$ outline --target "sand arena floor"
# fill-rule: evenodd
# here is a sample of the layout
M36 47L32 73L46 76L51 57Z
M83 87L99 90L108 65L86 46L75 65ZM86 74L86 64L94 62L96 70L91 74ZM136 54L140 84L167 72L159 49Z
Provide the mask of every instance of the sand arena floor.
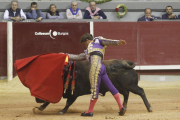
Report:
M118 108L117 104L112 95L108 92L105 97L100 97L94 108L94 117L81 117L80 114L88 109L89 105L89 100L90 96L88 95L82 96L78 98L75 102L69 109L66 114L62 115L55 115L59 110L63 109L65 105L66 99L62 99L59 103L55 104L51 104L42 112L38 114L33 113L32 109L41 105L41 104L36 103L34 97L31 96L29 90L23 86L17 76L13 80L8 83L4 80L0 80L0 120L85 120L83 119L90 120L103 120L112 119L117 120L115 119L124 120L180 120L180 81L168 82L156 82L140 81L139 84L140 87L144 88L147 97L153 109L153 112L149 113L146 109L145 105L140 97L132 93L130 93L128 104L127 113L123 116L118 116ZM123 96L120 94L120 96L123 101Z

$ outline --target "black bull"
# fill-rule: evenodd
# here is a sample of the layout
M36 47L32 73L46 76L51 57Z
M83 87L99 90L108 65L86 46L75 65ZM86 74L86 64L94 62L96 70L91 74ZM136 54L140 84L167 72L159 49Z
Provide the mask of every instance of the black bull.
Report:
M125 60L104 60L103 63L106 67L106 69L108 76L113 84L119 92L120 93L122 94L124 98L123 105L126 109L129 96L129 92L131 92L135 94L138 94L143 100L146 107L149 112L152 112L152 108L147 99L144 91L143 88L139 87L138 84L138 77L137 72L133 69L135 66L135 64L133 62ZM89 77L90 63L87 61L77 61L76 64L76 70L75 85L75 89L72 96L71 91L71 89L70 84L65 94L64 92L63 97L66 98L67 98L66 106L61 110L57 113L59 114L63 114L66 113L68 109L73 103L77 98L79 96L85 95L87 94L91 94L90 91L90 84ZM49 104L49 102L44 101L37 98L36 97L36 101L39 103L43 103L44 104L39 107L33 109L33 110L35 113L40 110L41 111L43 111ZM101 83L99 93L104 96L105 96L105 93L109 91L107 90ZM67 76L67 74L68 72L65 72L64 77L64 84Z

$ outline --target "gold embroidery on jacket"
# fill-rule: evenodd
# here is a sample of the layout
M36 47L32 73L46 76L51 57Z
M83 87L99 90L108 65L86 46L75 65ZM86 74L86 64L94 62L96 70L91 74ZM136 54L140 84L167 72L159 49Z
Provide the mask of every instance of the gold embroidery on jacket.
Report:
M88 59L90 55L90 53L97 51L101 53L102 53L103 57L105 53L105 49L106 47L105 45L102 49L98 48L93 48L93 43L92 45L93 42L94 41L90 42L87 49L88 53Z
M91 58L91 66L89 75L91 87L92 98L95 99L97 95L98 80L100 70L101 66L101 57L97 55L92 55Z

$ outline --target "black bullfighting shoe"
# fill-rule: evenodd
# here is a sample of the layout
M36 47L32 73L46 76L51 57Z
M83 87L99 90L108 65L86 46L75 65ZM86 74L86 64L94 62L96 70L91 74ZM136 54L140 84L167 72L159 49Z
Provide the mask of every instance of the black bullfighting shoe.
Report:
M120 116L123 116L125 114L126 110L127 109L123 107L119 113Z
M88 116L92 117L93 115L93 113L85 113L85 112L80 115L82 116Z

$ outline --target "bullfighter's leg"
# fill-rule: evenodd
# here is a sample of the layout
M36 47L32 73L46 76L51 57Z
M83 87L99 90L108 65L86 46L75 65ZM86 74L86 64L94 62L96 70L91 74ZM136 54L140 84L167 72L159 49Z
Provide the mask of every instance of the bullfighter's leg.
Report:
M61 115L66 113L68 109L74 102L77 98L77 96L71 95L68 99L67 97L66 107L65 105L64 109L60 110L57 114Z
M89 108L86 112L82 113L81 116L93 116L93 110L98 98L100 84L101 82L101 72L100 74L102 64L101 63L101 57L96 55L92 55L91 58L91 66L89 74L89 76L91 87L91 93L92 97L90 101Z
M103 69L102 73L103 71L102 75L101 79L102 77L102 82L111 93L113 95L119 106L119 111L120 109L119 115L123 116L125 114L126 110L123 106L120 99L119 92L114 86L107 75L105 66L103 64L102 67L102 71Z
M96 84L97 85L95 91L92 91L92 95L91 93L92 97L90 100L89 109L85 112L80 115L83 116L93 116L93 110L96 103L98 99L99 89L100 84L101 80L101 79L100 75L98 78L98 82L94 84Z
M93 110L96 103L98 99L99 91L99 89L101 81L101 77L102 76L98 75L97 83L95 80L94 83L95 85L96 83L95 90L93 90L91 96L92 94L92 99L91 97L89 108L89 109L84 113L88 115L88 113L89 113L91 117L91 113L93 113ZM82 114L82 116L83 116L83 115Z
M143 100L146 107L149 112L152 112L152 108L147 99L144 91L143 88L140 87L136 85L132 86L128 86L128 90L134 93L135 94L136 94L140 95Z

